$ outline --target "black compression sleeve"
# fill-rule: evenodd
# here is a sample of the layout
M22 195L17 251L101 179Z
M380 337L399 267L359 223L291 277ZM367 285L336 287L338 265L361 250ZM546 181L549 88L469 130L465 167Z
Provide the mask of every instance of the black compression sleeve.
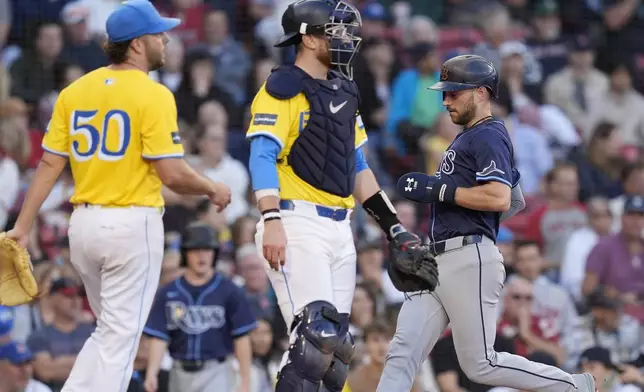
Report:
M392 235L391 230L392 227L401 224L397 217L395 209L387 197L385 193L381 190L363 202L363 207L372 218L376 221L387 236L390 241Z

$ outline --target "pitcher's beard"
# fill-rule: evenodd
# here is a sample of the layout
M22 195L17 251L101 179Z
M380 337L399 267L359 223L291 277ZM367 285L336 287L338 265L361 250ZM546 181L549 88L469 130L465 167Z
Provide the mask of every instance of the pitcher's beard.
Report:
M150 72L155 71L161 68L165 65L165 61L163 57L163 54L161 54L156 57L149 56L148 61L148 69Z

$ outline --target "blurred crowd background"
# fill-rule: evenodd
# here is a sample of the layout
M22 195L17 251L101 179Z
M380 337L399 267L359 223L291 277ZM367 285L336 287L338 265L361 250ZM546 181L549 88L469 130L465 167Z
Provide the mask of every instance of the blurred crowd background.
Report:
M644 385L644 128L644 2L640 0L369 0L353 1L361 10L363 46L355 62L355 79L362 95L361 112L369 137L367 160L398 209L399 218L407 228L427 237L429 208L398 199L391 188L400 174L418 170L434 172L446 147L459 131L442 109L440 93L425 89L438 79L441 62L457 54L474 53L490 59L501 72L501 90L493 113L504 120L512 138L528 208L504 224L497 240L505 259L507 279L499 306L497 350L512 352L571 371L590 371L599 381L599 392L639 392ZM244 139L252 97L276 65L293 60L294 53L271 46L281 34L280 18L290 0L155 0L155 4L165 15L180 17L184 23L171 34L165 67L150 75L175 93L187 160L203 174L232 187L233 203L221 214L214 211L206 201L165 191L167 246L160 284L165 285L182 274L180 259L181 232L190 222L199 221L215 227L222 246L216 269L244 288L259 325L250 334L254 352L252 392L270 392L281 355L287 346L286 330L261 261L253 246L255 226L259 216L249 184L247 143ZM102 49L105 20L119 0L0 0L0 228L11 228L27 186L42 153L41 141L59 91L82 75L106 64ZM30 305L0 309L0 391L21 391L31 378L59 391L83 343L93 330L94 319L70 262L66 229L72 208L67 202L75 187L69 171L63 174L42 209L32 233L29 249L43 295ZM380 229L359 208L353 213L359 274L350 320L357 347L346 391L374 392L404 295L393 288L384 268L388 257ZM460 369L448 329L422 368L415 386L416 391L477 392L492 388L469 381ZM147 338L143 337L130 390L140 390L145 375ZM161 372L160 391L167 387L167 372ZM166 357L162 369L170 370L172 360Z

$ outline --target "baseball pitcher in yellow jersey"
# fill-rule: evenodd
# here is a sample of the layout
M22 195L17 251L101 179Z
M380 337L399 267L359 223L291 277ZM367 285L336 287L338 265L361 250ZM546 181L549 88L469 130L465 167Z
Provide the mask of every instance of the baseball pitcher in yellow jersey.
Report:
M256 242L259 254L265 257L267 274L276 293L281 312L290 331L291 345L283 358L276 387L276 392L341 392L346 381L348 366L354 351L354 341L348 330L349 317L356 280L356 254L349 216L355 206L354 196L379 224L394 247L402 249L412 248L421 243L419 238L404 229L397 218L395 210L368 167L363 150L367 136L358 112L359 94L352 78L351 61L359 46L360 38L355 35L361 25L360 13L354 7L340 0L300 0L288 6L282 18L285 35L276 46L298 46L295 64L276 68L257 94L251 107L252 117L247 136L251 143L250 162L251 177L262 219L257 225Z
M75 207L71 217L69 231L71 261L82 280L92 309L97 318L97 327L79 354L62 392L125 392L130 381L139 340L150 310L159 280L164 248L164 232L162 218L164 203L161 193L163 184L177 193L207 196L221 210L230 203L230 188L211 181L193 171L183 159L183 149L178 133L176 107L172 93L166 88L150 79L148 72L163 67L167 32L181 22L177 19L162 18L148 0L129 0L123 2L109 17L106 24L108 39L106 50L111 65L85 75L62 91L57 101L43 142L44 154L30 187L15 226L7 235L25 245L35 217L69 159L76 189L71 200Z

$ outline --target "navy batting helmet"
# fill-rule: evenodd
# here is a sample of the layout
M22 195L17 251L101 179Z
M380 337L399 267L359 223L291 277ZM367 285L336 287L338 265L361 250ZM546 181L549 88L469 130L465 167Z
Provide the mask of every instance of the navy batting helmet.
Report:
M362 23L359 11L353 6L341 0L299 0L289 5L282 17L282 26L285 34L274 46L279 47L285 47L300 44L302 35L316 35L328 38L330 45L331 65L348 78L353 79L351 63L359 48L362 39L358 35Z
M494 98L498 98L498 92L499 76L497 70L491 62L480 56L474 55L462 55L451 58L444 63L441 70L440 81L429 87L429 89L441 91L457 91L481 87L486 87Z
M198 222L189 225L185 230L182 237L181 247L183 263L185 264L186 260L186 252L190 250L214 250L215 252L213 263L217 259L220 246L217 236L217 232L210 226L203 223Z

